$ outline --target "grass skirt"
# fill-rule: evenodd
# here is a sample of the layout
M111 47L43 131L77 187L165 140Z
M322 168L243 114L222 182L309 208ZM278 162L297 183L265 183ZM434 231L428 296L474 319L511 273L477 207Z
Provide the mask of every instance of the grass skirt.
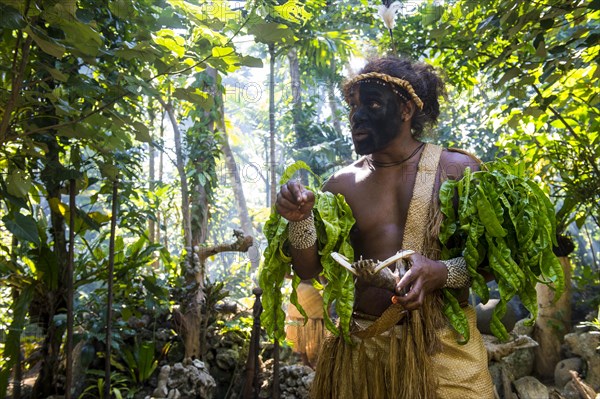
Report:
M493 398L493 387L487 366L487 357L481 336L475 326L475 311L468 307L467 312L471 326L471 338L467 345L458 345L454 331L447 327L439 329L437 334L441 345L441 350L434 354L413 334L415 321L410 321L396 326L384 333L373 337L362 339L352 335L352 343L348 343L342 337L329 336L325 340L321 351L311 392L311 399L343 399L347 398L396 399L484 399ZM353 333L365 330L372 322L367 320L355 319L352 326Z

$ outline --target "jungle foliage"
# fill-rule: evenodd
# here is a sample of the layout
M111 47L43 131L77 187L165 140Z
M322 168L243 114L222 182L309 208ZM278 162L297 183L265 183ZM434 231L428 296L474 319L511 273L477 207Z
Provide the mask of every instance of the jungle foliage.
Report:
M148 313L161 322L190 307L189 293L203 291L209 279L227 279L234 299L249 302L255 274L245 256L222 255L200 263L195 256L203 248L229 240L241 217L231 198L235 183L254 193L248 199L256 243L263 248L262 225L268 219L270 164L278 178L294 158L304 160L312 170L325 176L352 157L339 86L355 57L391 51L390 38L367 0L334 3L323 0L259 0L241 3L195 0L0 0L0 289L0 398L6 397L9 378L40 364L33 395L39 397L62 393L69 297L73 294L74 343L84 342L101 353L115 347L131 354L121 361L125 371L112 377L119 388L146 379L163 348L134 340L133 321ZM502 153L522 158L557 208L558 231L586 229L579 242L582 276L599 283L598 246L600 239L599 35L600 5L599 0L522 2L503 0L477 2L464 0L441 3L429 1L405 3L392 36L397 52L432 63L446 72L449 96L436 140L469 149L487 161ZM269 143L269 114L264 73L271 45L276 79L273 142ZM231 142L242 178L231 179L221 156L227 138ZM107 311L114 315L110 340L106 336ZM231 95L234 84L244 86L243 95ZM110 263L115 267L111 291L108 284ZM110 383L88 389L99 394ZM263 96L247 97L252 86ZM135 353L143 354L143 360L134 365ZM172 339L181 345L181 334ZM111 218L117 229L111 234Z

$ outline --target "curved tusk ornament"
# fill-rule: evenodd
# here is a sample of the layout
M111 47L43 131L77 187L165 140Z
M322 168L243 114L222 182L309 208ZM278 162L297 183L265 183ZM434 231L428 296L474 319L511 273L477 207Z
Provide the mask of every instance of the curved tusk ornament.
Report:
M379 272L391 264L401 259L403 259L415 253L414 251L410 250L401 250L403 251L399 251L394 255L379 263L374 269L374 274Z
M391 264L401 259L403 259L415 253L414 251L410 250L403 250L396 253L396 254L377 264L377 265L373 270L373 274L376 274ZM336 252L332 252L331 256L335 261L353 274L358 276L357 272L347 258L343 255Z
M336 252L331 252L331 256L334 260L353 274L358 276L358 274L349 261L345 256Z

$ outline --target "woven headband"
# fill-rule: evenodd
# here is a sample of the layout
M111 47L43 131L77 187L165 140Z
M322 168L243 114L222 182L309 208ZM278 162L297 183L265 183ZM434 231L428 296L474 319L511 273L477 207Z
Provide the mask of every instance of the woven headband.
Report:
M423 109L423 103L414 90L411 84L406 80L389 75L377 72L371 72L367 73L361 74L354 77L345 83L344 88L344 95L346 99L348 99L350 90L352 86L358 82L363 81L368 81L373 78L381 80L386 82L400 87L406 91L410 96L418 108L421 110ZM404 98L401 94L396 92L399 95Z

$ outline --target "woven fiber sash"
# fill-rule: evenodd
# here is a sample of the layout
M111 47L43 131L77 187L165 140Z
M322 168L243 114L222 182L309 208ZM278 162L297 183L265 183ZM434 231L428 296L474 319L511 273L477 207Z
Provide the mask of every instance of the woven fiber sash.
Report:
M407 250L412 250L418 253L423 253L425 238L427 231L427 223L436 177L439 161L442 151L442 147L431 144L426 144L419 162L411 200L404 230L402 249ZM406 314L401 305L397 304L393 304L386 309L378 319L365 330L354 332L353 335L362 339L374 337L388 330L398 323Z

